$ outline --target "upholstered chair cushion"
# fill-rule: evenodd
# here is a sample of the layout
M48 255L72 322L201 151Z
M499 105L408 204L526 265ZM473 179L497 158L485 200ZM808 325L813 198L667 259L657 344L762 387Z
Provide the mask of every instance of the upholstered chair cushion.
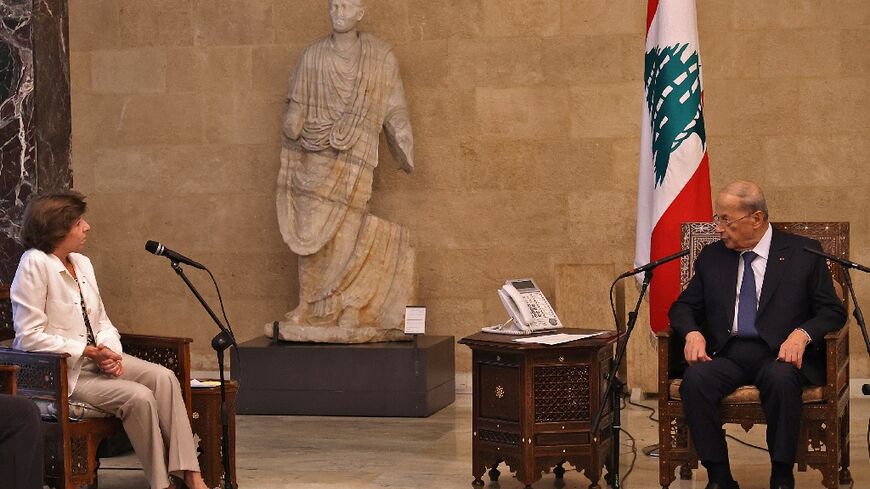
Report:
M724 398L721 402L723 404L735 405L742 404L760 404L760 393L756 387L750 385L746 385L737 388L734 392ZM824 390L822 386L809 386L803 388L802 398L804 403L816 403L823 402ZM677 378L671 381L669 388L669 395L672 400L681 400L679 389L681 384L682 379Z
M108 418L114 416L110 412L104 411L84 402L76 401L69 401L69 419L72 421L78 421L91 418ZM58 408L56 402L49 400L34 400L38 407L43 420L50 421L56 421L58 418Z

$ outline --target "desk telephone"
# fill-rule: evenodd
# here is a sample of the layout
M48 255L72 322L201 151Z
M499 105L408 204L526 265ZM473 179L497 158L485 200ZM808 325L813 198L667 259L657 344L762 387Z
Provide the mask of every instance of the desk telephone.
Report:
M535 282L530 278L509 280L497 291L500 298L511 319L499 326L483 328L482 332L518 335L522 335L540 331L550 330L563 327L554 310Z

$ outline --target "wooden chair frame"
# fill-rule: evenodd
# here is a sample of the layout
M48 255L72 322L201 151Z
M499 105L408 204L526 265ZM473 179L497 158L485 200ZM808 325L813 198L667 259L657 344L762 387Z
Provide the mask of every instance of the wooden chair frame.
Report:
M15 395L17 390L17 374L19 370L19 367L12 365L0 365L0 393L12 395Z
M823 400L819 402L804 402L796 459L798 471L805 471L810 467L821 471L823 487L837 489L839 484L848 484L852 481L849 469L849 380L848 324L842 328L825 336L826 362L826 381L823 387ZM675 480L674 471L679 465L681 480L691 479L692 470L698 468L698 461L686 423L681 400L673 398L670 393L671 384L681 373L680 364L684 364L682 338L667 331L658 333L659 399L659 462L661 487L666 488ZM774 228L820 240L826 253L847 258L849 246L849 224L845 222L807 222L803 223L773 223ZM694 261L704 246L719 239L712 223L684 223L682 248L690 250L690 254L681 260L681 286L686 286L694 271ZM765 417L760 404L723 404L719 407L724 423L739 423L747 432L754 424L765 424ZM841 269L828 263L837 289L848 311L848 298L844 288L844 277Z
M56 403L58 415L57 421L43 420L45 464L45 484L56 489L77 489L85 486L98 487L97 471L100 463L96 451L103 440L124 430L118 418L99 418L70 421L69 416L67 373L67 354L25 352L0 347L0 365L13 365L18 367L17 393L37 401L48 401ZM125 353L166 367L173 371L179 379L189 418L192 414L190 378L190 338L177 338L141 335L123 334L121 340ZM13 331L8 286L0 290L0 339Z

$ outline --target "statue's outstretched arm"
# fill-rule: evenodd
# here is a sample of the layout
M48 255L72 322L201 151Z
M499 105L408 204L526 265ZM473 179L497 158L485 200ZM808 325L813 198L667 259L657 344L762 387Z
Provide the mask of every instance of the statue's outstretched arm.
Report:
M413 152L413 135L402 82L399 73L397 60L394 55L390 52L386 63L388 87L384 126L386 137L391 153L395 159L405 171L410 173L414 169Z
M301 66L304 60L300 60L296 66L289 80L289 85L284 114L282 131L285 140L298 140L301 134L305 118L304 104L299 101L300 94L299 90L301 71Z

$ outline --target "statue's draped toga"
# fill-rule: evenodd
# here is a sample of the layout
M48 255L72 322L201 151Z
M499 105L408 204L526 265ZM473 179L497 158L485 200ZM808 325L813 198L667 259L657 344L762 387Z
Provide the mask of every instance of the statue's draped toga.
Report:
M284 340L353 343L405 339L401 326L405 306L415 302L416 292L415 260L407 229L368 213L374 169L378 164L379 134L383 126L393 156L407 172L413 168L411 128L397 62L390 46L370 34L361 32L347 49L340 49L330 35L305 48L291 78L283 128L283 145L277 193L277 211L280 230L284 240L299 257L300 303L279 325L279 338ZM273 329L271 323L265 327L267 336L272 336Z

